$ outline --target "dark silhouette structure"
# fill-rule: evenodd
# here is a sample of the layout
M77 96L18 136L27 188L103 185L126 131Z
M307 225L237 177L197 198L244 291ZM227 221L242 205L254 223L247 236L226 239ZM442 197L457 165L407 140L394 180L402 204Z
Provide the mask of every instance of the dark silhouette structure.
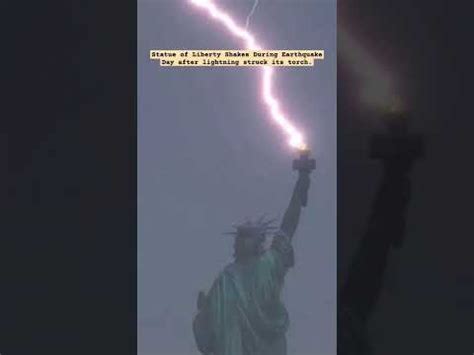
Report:
M406 116L401 114L391 114L384 118L387 120L387 132L382 135L375 135L371 142L371 158L380 159L383 166L382 180L378 189L366 231L361 240L343 285L339 288L338 301L338 355L373 355L368 335L368 322L380 295L391 249L402 247L405 228L405 216L411 193L410 174L415 160L423 155L423 142L420 136L408 133Z

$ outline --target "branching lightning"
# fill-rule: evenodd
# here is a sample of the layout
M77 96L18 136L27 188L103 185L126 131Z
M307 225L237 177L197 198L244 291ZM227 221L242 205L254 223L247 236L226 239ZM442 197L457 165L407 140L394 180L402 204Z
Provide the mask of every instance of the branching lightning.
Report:
M250 23L250 20L256 10L257 7L259 3L259 0L255 0L255 1L246 19L246 24L245 28L247 31Z
M305 143L302 135L293 125L283 113L280 107L280 103L273 94L272 89L272 84L273 68L265 65L262 69L262 74L261 91L263 100L269 111L271 117L285 133L289 138L289 144L293 147L300 149L306 149L307 145ZM254 36L245 29L237 25L231 16L223 10L219 8L210 0L189 0L190 3L204 10L214 19L220 23L234 36L242 40L247 50L262 50L262 48L257 42ZM257 6L254 3L254 8Z

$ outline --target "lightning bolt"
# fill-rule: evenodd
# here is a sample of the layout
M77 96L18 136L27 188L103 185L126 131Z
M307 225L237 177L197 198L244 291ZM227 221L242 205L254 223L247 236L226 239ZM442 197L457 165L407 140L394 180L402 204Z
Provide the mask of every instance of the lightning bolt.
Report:
M280 107L280 103L273 94L272 90L273 68L268 66L262 67L261 92L263 101L269 111L271 117L288 137L288 141L291 146L300 149L306 149L307 147L302 135L293 125L283 113ZM233 36L238 38L243 41L246 49L251 50L262 50L262 48L253 35L245 29L237 25L233 18L223 10L219 8L210 0L189 0L190 3L201 9L206 11L209 16L223 25Z

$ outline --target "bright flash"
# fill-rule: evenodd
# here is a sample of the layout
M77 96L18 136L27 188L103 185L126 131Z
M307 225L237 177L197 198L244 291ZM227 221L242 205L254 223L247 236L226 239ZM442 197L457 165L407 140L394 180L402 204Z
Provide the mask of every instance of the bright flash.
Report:
M289 143L291 146L302 150L307 148L302 135L291 123L281 110L279 102L272 92L272 82L273 68L265 66L262 69L262 98L268 109L272 118L286 134L289 138ZM243 28L237 25L233 19L224 11L220 9L210 0L188 0L193 4L206 10L209 15L228 29L230 33L244 41L246 49L251 50L263 50L257 42L253 35Z
M343 28L338 28L338 51L341 55L340 56L352 69L362 84L360 91L360 98L363 103L372 108L386 112L389 111L400 110L403 105L401 98L397 96L394 81L391 75L351 33Z

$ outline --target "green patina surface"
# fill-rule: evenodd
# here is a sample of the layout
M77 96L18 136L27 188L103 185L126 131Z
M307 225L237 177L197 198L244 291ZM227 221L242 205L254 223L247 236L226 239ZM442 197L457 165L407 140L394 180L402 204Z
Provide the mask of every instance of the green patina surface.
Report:
M194 320L193 327L194 333L199 350L204 354L225 355L286 355L286 340L285 335L289 325L289 318L286 310L280 299L280 295L283 285L284 277L289 267L293 266L293 250L288 238L278 235L274 239L271 247L261 255L244 262L235 262L227 266L218 276L214 282Z

